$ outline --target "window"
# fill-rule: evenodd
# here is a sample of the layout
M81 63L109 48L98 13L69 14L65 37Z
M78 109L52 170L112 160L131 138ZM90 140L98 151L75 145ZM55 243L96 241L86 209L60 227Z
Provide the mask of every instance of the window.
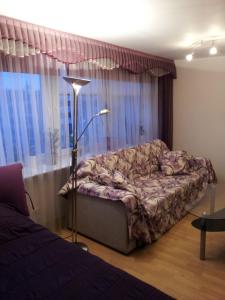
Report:
M66 94L66 96L62 93L60 95L60 124L61 132L60 130L61 135L60 140L61 138L61 148L63 149L65 149L69 146L67 146L68 144L71 149L73 145L73 129L72 110L72 106L71 99L72 95L69 93ZM69 144L67 141L67 131L69 131ZM65 98L66 98L66 105L64 105L65 101L64 97Z
M43 74L0 72L0 165L21 161L31 175L62 167L70 164L71 149L73 145L73 90L62 78L66 69L60 69L61 64L56 74L55 70L46 74L45 69ZM93 77L97 74L93 74L91 84L83 87L79 93L78 102L79 117L78 122L78 137L91 118L103 108L110 108L110 114L94 119L79 142L79 158L125 147L148 141L157 136L157 132L154 128L154 116L157 116L157 98L153 92L155 84L147 77L145 81L141 82L138 76L116 70L114 73L101 73L98 79ZM114 74L111 79L109 74Z
M78 138L92 117L105 107L101 100L101 95L98 95L92 91L89 94L89 90L82 88L79 94L78 101ZM67 131L69 131L69 138L70 136L69 146L72 147L73 145L73 99L72 88L70 93L65 94L61 93L60 98L60 111L61 143L62 149L68 148L67 137ZM84 133L80 141L80 154L84 153L84 148L87 149L92 142L99 144L103 142L104 136L104 127L102 121L97 118L93 120L93 121ZM93 130L99 133L93 136Z
M38 150L43 153L45 149L44 129L43 108L43 103L41 91L41 85L40 76L36 74L16 73L6 72L1 72L0 75L1 84L0 119L0 128L5 157L7 162L15 162L25 158L26 152L28 152L30 156L34 156ZM38 146L35 140L35 136L38 136L39 142ZM11 144L11 149L8 148Z

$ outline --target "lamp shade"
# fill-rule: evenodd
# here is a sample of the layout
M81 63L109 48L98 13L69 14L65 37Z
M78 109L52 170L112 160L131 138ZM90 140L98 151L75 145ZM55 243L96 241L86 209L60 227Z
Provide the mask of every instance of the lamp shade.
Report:
M101 109L103 110L99 111L100 112L96 114L96 116L100 116L106 114L107 114L111 111L108 109Z
M87 79L72 77L68 76L64 76L63 79L68 83L72 85L74 84L81 87L82 86L83 86L89 83L90 82L92 81L88 79Z

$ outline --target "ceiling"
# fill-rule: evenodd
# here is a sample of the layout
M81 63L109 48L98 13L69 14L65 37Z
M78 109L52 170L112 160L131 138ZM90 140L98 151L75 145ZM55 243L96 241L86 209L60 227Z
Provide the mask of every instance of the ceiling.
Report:
M211 39L215 36L223 36L224 39L215 43L220 47L218 55L225 55L225 0L110 0L65 0L61 1L41 0L36 1L26 0L0 0L0 14L16 18L37 24L93 38L126 47L157 55L174 59L179 59L184 57L190 49L191 44L197 40ZM208 55L206 49L199 49L197 55L201 57Z

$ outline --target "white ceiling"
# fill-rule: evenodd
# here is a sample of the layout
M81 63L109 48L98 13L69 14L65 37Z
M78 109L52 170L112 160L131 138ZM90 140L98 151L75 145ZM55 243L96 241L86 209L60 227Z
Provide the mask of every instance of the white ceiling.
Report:
M224 36L224 40L216 43L220 45L219 55L225 55L225 0L109 0L65 0L61 1L57 0L40 0L36 1L28 0L0 0L0 14L5 15L49 27L93 38L126 47L174 59L183 58L190 48L190 45L197 40L212 38L219 35ZM203 56L207 55L206 50L202 50L198 56Z

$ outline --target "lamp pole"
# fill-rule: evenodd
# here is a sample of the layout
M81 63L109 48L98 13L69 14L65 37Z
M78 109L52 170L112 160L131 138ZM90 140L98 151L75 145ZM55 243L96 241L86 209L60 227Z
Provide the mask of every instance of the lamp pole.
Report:
M67 76L66 76L62 78L73 87L73 92L73 143L73 147L71 155L72 155L72 215L72 223L71 227L72 231L72 243L74 243L84 250L88 251L88 247L84 244L82 243L78 243L77 238L77 165L78 137L78 94L81 87L89 83L91 81L87 79L78 78Z
M74 115L73 122L73 139L72 160L72 188L74 192L72 192L72 241L73 243L77 243L77 218L75 217L77 214L77 171L76 173L77 165L77 153L78 149L77 145L78 125L78 94L79 90L74 88L73 89L74 99L74 103L73 110L74 108L73 117Z
M88 252L88 248L86 244L77 241L77 169L78 147L78 142L85 132L95 117L97 117L108 113L109 111L108 109L104 109L92 117L83 130L78 138L78 94L81 87L89 83L91 80L85 79L66 76L62 78L68 83L72 85L73 89L73 138L72 161L72 229L72 242L74 243L84 250Z

